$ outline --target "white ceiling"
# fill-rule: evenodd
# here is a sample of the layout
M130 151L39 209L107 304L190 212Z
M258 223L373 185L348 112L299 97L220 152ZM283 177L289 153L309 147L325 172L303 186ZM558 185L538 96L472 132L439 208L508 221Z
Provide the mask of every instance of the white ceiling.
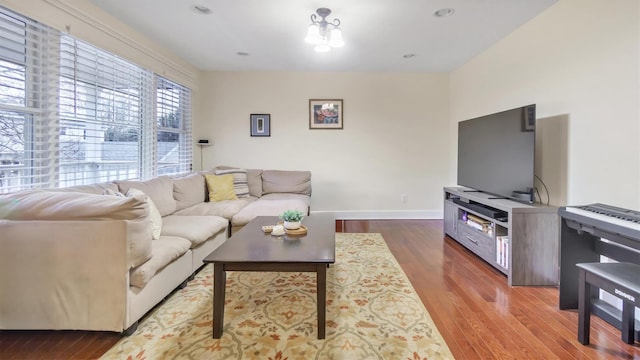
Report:
M237 71L313 71L438 72L456 69L556 2L558 0L89 0L95 5L148 36L202 70ZM318 7L329 7L333 12L327 19L339 18L346 46L327 53L315 53L312 46L303 41L311 15ZM440 8L453 8L456 12L450 17L439 18L432 15ZM212 11L205 16L193 10L193 5L204 5ZM416 54L414 58L404 59L403 54ZM247 52L250 56L238 56L237 52Z

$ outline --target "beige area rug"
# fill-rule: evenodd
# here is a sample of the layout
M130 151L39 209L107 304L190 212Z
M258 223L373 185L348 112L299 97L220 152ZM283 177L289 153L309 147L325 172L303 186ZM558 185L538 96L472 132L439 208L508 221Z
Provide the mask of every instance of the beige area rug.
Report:
M101 359L262 359L277 360L320 359L400 359L404 360L453 359L450 351L418 296L380 234L341 234L336 234L336 263L329 268L327 274L327 320L325 340L318 340L316 329L316 284L315 273L227 272L227 279L224 332L221 339L212 339L212 303L213 281L212 266L208 265L183 289L175 293L145 318L132 336L122 339L104 355Z

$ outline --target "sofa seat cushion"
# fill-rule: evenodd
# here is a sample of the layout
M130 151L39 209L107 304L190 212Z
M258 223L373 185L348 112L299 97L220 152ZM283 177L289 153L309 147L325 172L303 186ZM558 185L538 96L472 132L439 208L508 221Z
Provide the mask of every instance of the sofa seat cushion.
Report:
M218 216L187 216L171 215L163 218L163 225L161 234L164 236L176 236L184 238L190 241L192 249L196 247L210 238L219 232L225 230L228 225L228 220Z
M166 216L176 211L176 202L173 196L173 179L167 176L161 176L159 177L144 181L116 181L117 184L121 193L126 193L131 188L135 188L142 191L150 197L160 212L162 216Z
M193 215L202 216L219 216L229 220L244 207L257 199L252 197L235 200L228 200L216 202L204 202L176 212L172 215L189 216Z
M263 197L249 204L232 217L231 222L233 226L238 226L245 225L258 216L275 216L282 213L286 210L298 209L306 214L308 210L308 202L300 198L293 197L289 198L273 199Z
M152 253L151 258L139 266L131 270L130 275L130 285L135 287L142 288L151 280L156 273L176 259L186 253L191 248L191 242L181 237L165 236L161 236L160 238L152 242Z

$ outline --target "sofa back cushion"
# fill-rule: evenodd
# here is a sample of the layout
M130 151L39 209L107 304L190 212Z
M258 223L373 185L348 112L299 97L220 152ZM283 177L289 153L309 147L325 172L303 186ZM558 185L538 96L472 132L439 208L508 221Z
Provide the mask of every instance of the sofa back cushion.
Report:
M293 193L298 194L311 195L311 172L307 171L294 171L272 170L264 170L262 173L262 189L263 194L278 193Z
M116 181L117 184L121 193L126 193L131 188L135 188L143 192L152 199L162 216L166 216L176 211L176 202L173 196L173 179L167 176L161 176L159 177L144 181Z
M111 182L107 182L103 183L94 184L86 185L78 185L64 188L48 189L52 191L63 192L78 192L94 194L98 195L103 194L106 190L110 190L116 192L118 191L118 187L115 183Z
M182 210L200 203L205 202L205 194L207 193L207 189L204 176L198 172L193 174L179 178L175 178L173 182L173 196L176 202L176 211Z
M263 169L247 169L247 179L249 191L250 196L261 197L263 192L262 183L262 175Z

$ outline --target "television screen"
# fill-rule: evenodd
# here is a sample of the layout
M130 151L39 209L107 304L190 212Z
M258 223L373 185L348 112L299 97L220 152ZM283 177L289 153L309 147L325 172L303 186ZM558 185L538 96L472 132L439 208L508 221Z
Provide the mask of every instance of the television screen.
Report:
M535 136L535 104L459 122L458 127L458 158L457 181L459 185L492 194L499 198L506 198L528 203L533 203Z

